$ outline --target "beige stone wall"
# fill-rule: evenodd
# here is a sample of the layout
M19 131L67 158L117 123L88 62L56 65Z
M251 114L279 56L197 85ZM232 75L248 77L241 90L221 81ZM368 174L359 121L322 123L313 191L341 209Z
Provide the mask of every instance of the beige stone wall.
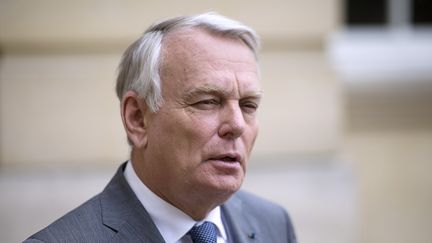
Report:
M257 156L274 155L320 155L337 154L341 146L343 125L342 118L342 100L341 85L328 63L324 53L316 50L286 50L263 51L261 62L263 77L264 98L260 116L261 129L255 152Z
M114 76L119 56L110 54L74 54L28 55L7 55L3 57L2 62L0 99L1 123L1 160L3 164L32 164L97 163L109 163L118 162L127 159L127 148L118 109L119 104L114 93Z
M296 0L248 1L244 0L236 1L197 1L189 0L179 1L137 0L115 1L89 1L85 0L69 1L43 0L37 1L15 0L6 0L1 2L0 17L1 29L0 29L2 45L10 48L23 44L43 45L52 48L57 45L74 45L78 43L103 45L133 40L139 34L151 23L158 19L177 15L198 13L208 11L215 11L239 20L253 26L265 39L272 39L279 42L298 40L309 42L323 38L325 34L334 29L336 22L337 0Z
M412 131L360 132L352 132L347 139L347 148L352 159L356 162L359 176L362 181L359 185L360 199L359 203L360 207L359 215L360 221L360 242L369 242L373 243L386 242L393 242L397 243L412 242L426 243L430 241L432 234L430 230L432 223L432 192L431 188L432 182L432 177L430 177L432 152L432 130L426 131L416 131Z
M419 242L423 243L430 242L432 235L430 229L432 225L432 178L430 174L432 166L432 104L432 78L428 81L419 82L411 79L408 84L390 82L368 86L358 84L353 87L347 86L345 90L347 97L347 127L345 135L345 152L349 161L353 161L360 180L358 187L359 196L359 222L360 242L369 242L373 243L386 242Z

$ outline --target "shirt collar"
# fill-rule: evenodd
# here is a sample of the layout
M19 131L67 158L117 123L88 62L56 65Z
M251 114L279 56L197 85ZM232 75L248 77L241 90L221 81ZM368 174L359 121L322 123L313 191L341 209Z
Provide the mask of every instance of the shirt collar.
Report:
M204 220L198 222L193 219L182 211L162 199L152 192L138 177L132 165L131 161L128 160L124 173L126 180L137 197L149 214L166 242L177 242L196 224L200 224L205 221L209 221L216 225L219 237L223 238L226 242L227 236L223 224L221 216L221 211L219 206L211 211Z

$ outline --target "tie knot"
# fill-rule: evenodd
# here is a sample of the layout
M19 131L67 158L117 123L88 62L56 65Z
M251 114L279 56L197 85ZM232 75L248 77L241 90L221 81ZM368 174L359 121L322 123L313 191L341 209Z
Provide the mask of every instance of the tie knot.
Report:
M194 226L189 232L190 235L192 239L193 243L216 243L217 237L216 229L214 224L206 221L207 222L205 222L199 226Z

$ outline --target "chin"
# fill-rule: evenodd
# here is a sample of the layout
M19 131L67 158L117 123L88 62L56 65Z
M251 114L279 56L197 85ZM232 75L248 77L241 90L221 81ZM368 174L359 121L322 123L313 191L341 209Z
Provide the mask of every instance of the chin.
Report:
M216 181L212 181L209 186L210 186L209 190L215 193L226 196L230 196L239 190L241 186L243 181L243 177L239 178L232 176L221 176L223 177L218 177Z
M224 203L236 192L240 189L242 183L243 177L237 178L232 176L228 178L220 177L214 178L208 178L205 181L201 180L194 184L193 194L199 199L202 205L207 204L213 208Z

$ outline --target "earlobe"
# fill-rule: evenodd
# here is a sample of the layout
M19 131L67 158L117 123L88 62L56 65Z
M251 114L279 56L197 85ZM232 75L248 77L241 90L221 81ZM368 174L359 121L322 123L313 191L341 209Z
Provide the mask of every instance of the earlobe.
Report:
M144 101L138 97L137 93L133 91L127 91L123 96L121 106L121 115L123 124L128 137L133 146L137 148L144 148L147 144L147 136L145 114L148 110Z

